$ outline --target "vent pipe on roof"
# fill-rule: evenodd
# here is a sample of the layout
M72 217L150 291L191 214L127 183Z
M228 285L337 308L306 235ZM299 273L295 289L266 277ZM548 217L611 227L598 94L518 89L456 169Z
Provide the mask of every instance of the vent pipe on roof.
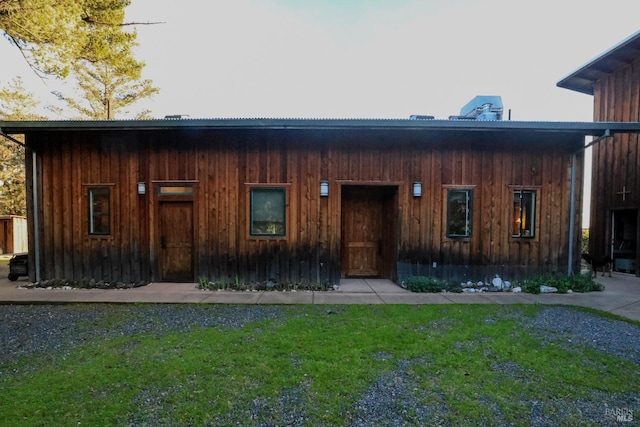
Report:
M492 111L492 105L491 103L487 103L482 106L482 112L477 116L477 120L480 121L493 121L498 120L498 116L497 112Z
M470 120L489 121L502 120L503 114L503 106L501 96L476 96L462 108L458 116L450 116L449 119L454 120Z

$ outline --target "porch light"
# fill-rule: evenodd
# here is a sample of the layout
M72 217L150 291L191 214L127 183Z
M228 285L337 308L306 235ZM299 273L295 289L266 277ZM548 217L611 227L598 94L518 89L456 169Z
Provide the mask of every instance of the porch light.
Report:
M320 181L320 196L323 197L328 197L329 193L329 182L324 180L322 181Z
M413 196L416 197L421 197L422 195L422 186L421 182L414 182L413 185Z
M146 194L146 186L144 182L138 182L137 187L137 191L139 195L143 195Z

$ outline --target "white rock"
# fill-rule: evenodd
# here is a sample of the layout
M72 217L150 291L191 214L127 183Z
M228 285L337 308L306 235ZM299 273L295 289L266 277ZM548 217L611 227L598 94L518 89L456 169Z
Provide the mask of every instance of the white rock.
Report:
M483 285L485 284L481 281L477 282L476 286L479 287L485 286Z
M508 281L504 281L503 284L503 289L508 290L511 288L511 283Z
M515 293L519 293L522 292L521 287L518 286L513 288L512 289L511 291Z
M499 289L503 289L503 282L501 278L497 275L496 276L492 281L493 286L494 286Z
M540 288L540 292L543 293L554 293L558 292L558 290L557 288L544 285L541 285Z
M566 293L572 293L574 292L570 289L566 291L568 292Z
M471 293L475 293L476 291L476 289L472 288L465 288L461 290L464 292Z

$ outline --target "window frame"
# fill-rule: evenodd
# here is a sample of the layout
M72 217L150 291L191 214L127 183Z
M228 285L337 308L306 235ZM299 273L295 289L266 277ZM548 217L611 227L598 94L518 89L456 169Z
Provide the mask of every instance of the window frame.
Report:
M511 188L511 213L512 217L511 228L511 237L515 239L533 239L537 238L537 226L538 222L537 217L539 210L538 206L539 200L539 193L537 189L525 188ZM529 202L529 208L523 209L524 204L523 200L525 195L529 195L533 197ZM519 205L516 205L516 196L519 195ZM516 206L518 206L518 215L516 215ZM516 234L516 226L519 222L519 225ZM527 219L523 216L528 212ZM523 227L525 220L527 225Z
M445 232L447 238L456 239L468 239L472 237L473 233L473 208L474 188L447 188L446 207L446 225ZM456 193L465 193L465 227L466 234L455 234L451 232L452 216L451 205L453 197Z
M248 210L248 237L254 239L286 239L288 234L288 214L287 210L288 204L288 194L286 186L282 185L271 185L267 186L261 185L253 185L248 188L249 209ZM281 199L276 203L281 203L281 206L276 206L276 220L270 222L274 224L281 224L279 228L277 225L273 226L277 228L273 232L267 231L261 231L256 229L255 218L257 211L258 196L266 197L270 193L280 195ZM272 225L267 225L268 229ZM278 220L280 216L282 219Z
M110 186L92 186L87 189L87 213L88 227L87 229L88 235L100 237L103 236L110 236L112 229L112 192ZM106 195L106 212L96 212L94 199L99 193L103 193L102 196ZM96 231L96 218L107 217L106 226L106 231Z

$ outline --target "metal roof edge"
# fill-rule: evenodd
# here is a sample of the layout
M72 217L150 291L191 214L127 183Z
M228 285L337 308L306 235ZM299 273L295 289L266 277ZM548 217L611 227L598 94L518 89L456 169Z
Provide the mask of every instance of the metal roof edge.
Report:
M589 95L593 95L593 86L590 84L591 80L582 79L578 76L582 73L588 70L604 59L628 45L640 37L640 30L639 30L613 46L572 72L560 79L556 84L557 87L575 91ZM577 80L588 81L583 85L578 85L575 81Z
M165 119L143 120L79 121L0 121L0 133L17 134L41 131L76 131L139 130L204 129L269 129L334 130L345 129L362 130L366 129L379 130L485 131L500 131L565 132L596 136L602 135L607 129L614 133L625 132L640 133L640 122L582 122L506 121L444 120L378 119L257 119L253 118L239 119L226 119Z

